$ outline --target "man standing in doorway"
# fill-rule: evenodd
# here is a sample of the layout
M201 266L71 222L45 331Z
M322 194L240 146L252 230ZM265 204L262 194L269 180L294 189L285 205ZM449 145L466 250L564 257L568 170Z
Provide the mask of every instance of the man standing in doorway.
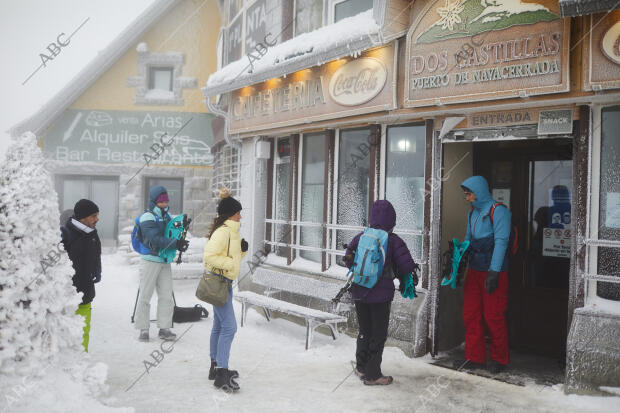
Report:
M511 229L511 214L507 207L492 199L487 181L481 176L472 176L461 184L466 200L472 204L472 208L469 212L465 240L470 242L470 251L469 266L464 287L464 299L463 316L465 324L465 359L455 362L456 367L483 367L486 363L485 329L483 319L488 327L490 336L490 357L489 370L495 374L504 370L509 362L508 336L505 315L508 299L508 257L507 250Z
M181 251L186 251L189 244L189 241L166 237L165 232L166 226L171 219L168 210L169 199L166 188L162 186L153 186L149 192L149 208L141 216L139 221L140 225L141 241L151 252L141 255L142 260L141 264L139 293L136 312L135 327L140 330L139 341L149 341L150 311L150 301L154 290L157 289L158 302L157 307L157 322L159 329L159 338L166 340L174 340L177 336L171 331L174 306L172 282L171 263L167 263L159 255L159 251L163 249L175 248Z
M82 199L75 204L72 217L67 220L65 225L61 227L62 242L72 263L75 273L72 278L73 284L77 291L83 293L82 302L78 307L76 314L81 315L85 320L83 331L83 345L86 352L88 352L91 312L91 304L95 296L95 284L101 280L101 243L95 228L98 221L99 208L93 201Z

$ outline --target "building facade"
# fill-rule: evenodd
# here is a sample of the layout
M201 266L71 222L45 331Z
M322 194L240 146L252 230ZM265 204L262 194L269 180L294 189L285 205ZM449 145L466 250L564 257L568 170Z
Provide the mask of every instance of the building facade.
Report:
M469 209L459 184L473 174L486 176L494 197L510 207L518 239L510 258L508 322L511 352L565 362L562 378L567 392L601 392L601 386L619 385L620 291L618 209L620 138L614 132L620 109L619 12L603 2L545 0L522 2L449 1L337 0L274 2L258 0L225 3L220 53L225 66L210 77L203 90L209 106L217 108L225 123L227 146L239 150L240 197L250 216L245 215L242 230L254 253L267 246L270 253L240 286L260 292L276 286L278 298L332 312L331 295L345 280L346 268L342 265L343 245L366 226L369 208L376 199L389 199L397 212L396 228L422 269L419 297L412 301L395 297L388 339L411 356L434 355L459 347L463 340L462 288L441 287L442 255L452 238L463 238ZM313 290L305 294L289 286L312 279Z
M71 82L38 112L13 128L12 133L17 136L27 130L36 133L47 161L46 167L53 173L61 211L72 209L75 202L81 198L89 198L100 206L99 234L104 245L116 247L120 235L133 225L133 220L148 207L148 189L154 185L165 185L170 196L170 213L175 214L183 212L195 218L190 232L203 237L213 216L214 207L210 190L215 159L212 149L218 129L216 118L204 105L198 85L204 82L218 68L217 43L221 19L219 3L214 0L200 3L189 0L160 0L153 3Z

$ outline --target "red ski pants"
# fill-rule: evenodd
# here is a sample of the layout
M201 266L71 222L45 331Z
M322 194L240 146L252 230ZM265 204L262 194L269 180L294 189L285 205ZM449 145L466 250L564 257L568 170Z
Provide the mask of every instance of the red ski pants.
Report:
M488 327L490 335L490 358L498 363L509 364L509 353L507 328L505 316L508 300L508 277L507 272L499 272L498 287L491 295L486 291L485 286L486 272L469 269L467 275L464 286L464 298L463 315L465 326L465 358L476 363L486 363L486 354L485 331L483 317Z

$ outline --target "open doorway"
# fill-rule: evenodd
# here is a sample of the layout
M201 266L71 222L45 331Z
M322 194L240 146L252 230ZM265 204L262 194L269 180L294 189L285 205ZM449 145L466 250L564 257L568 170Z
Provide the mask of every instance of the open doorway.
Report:
M472 153L467 161L471 166L462 169L462 175L447 181L443 193L442 222L446 216L446 222L442 226L442 238L464 237L467 216L452 198L460 195L460 182L471 174L484 176L487 180L494 199L511 207L513 224L517 230L517 251L510 257L509 276L509 295L507 315L511 361L509 370L496 378L517 384L533 379L541 383L552 384L563 382L567 332L571 232L572 170L572 140L564 138L481 142L444 145L444 170L451 170L450 157L461 159L460 152ZM462 287L454 291L441 290L439 322L453 323L452 332L439 333L440 350L446 350L437 359L436 364L452 368L452 361L464 357L463 346L457 346L464 341L464 328L462 324ZM459 157L450 154L449 147L460 146ZM484 372L477 371L474 373L490 376ZM459 325L454 325L456 317Z

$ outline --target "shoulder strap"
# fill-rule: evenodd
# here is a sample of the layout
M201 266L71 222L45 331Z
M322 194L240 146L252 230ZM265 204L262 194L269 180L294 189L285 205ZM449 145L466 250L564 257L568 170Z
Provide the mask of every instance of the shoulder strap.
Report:
M227 257L229 256L230 246L230 238L231 240L230 235L229 233L228 249L227 250Z
M149 213L150 214L153 216L156 222L158 222L162 219L159 216L152 211L150 210L146 210L141 214L140 218L145 214Z
M497 206L503 206L507 208L507 206L500 202L495 202L497 203L494 203L490 210L489 214L491 222L493 225L493 220L494 212Z

